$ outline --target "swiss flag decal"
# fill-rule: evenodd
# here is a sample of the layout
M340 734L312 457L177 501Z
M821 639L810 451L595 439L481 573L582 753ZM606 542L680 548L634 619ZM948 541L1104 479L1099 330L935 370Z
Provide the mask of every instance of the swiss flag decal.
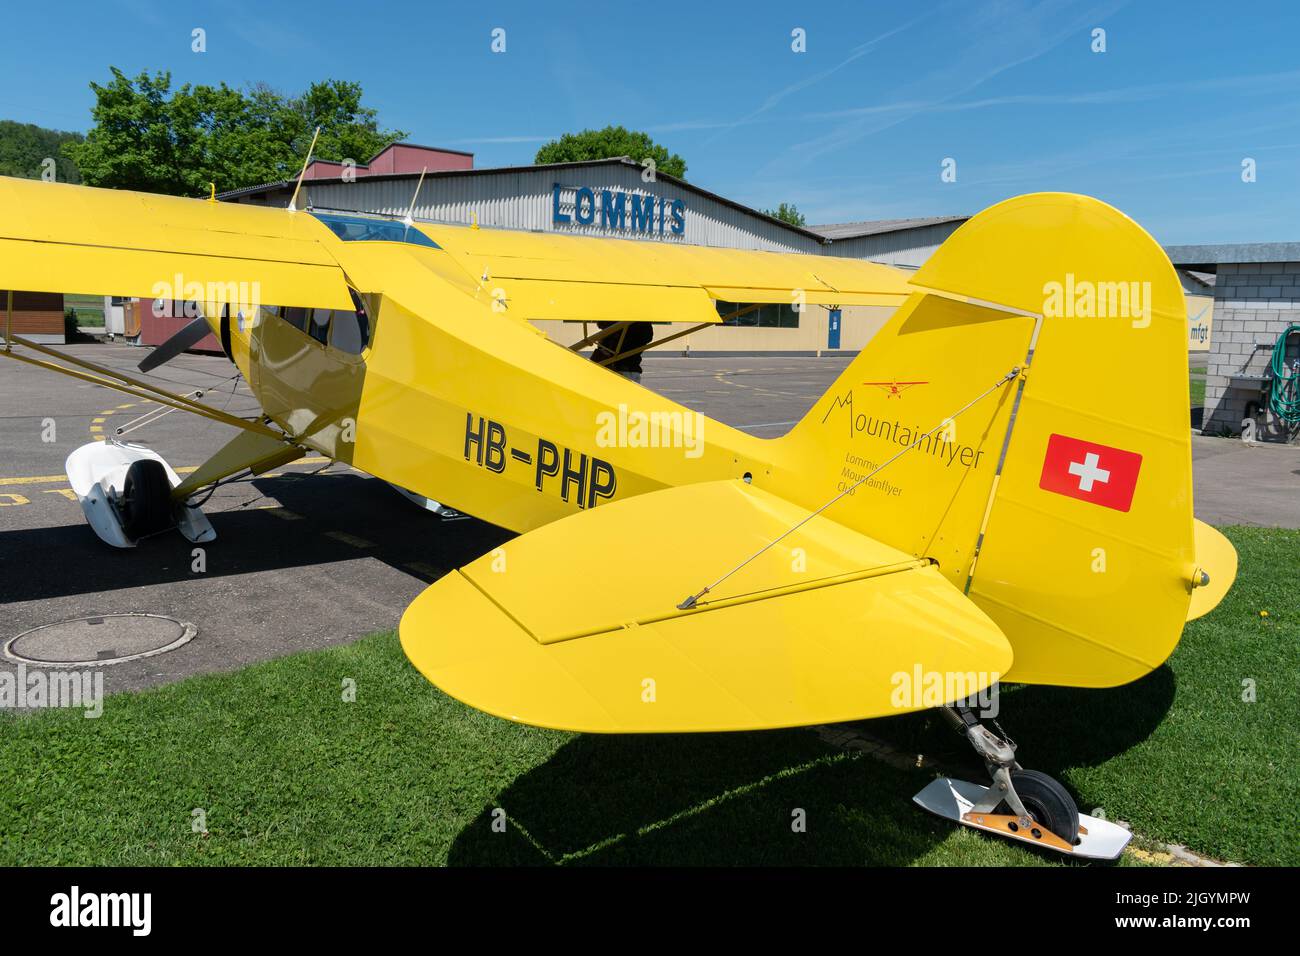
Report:
M1053 433L1049 439L1040 480L1041 489L1127 513L1131 506L1142 461L1141 454Z

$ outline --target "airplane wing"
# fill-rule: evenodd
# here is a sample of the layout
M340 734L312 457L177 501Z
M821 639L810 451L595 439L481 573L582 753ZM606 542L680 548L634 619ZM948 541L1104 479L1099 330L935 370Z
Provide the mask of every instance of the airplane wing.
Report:
M798 299L806 304L898 306L911 291L905 273L881 264L836 257L710 248L579 236L561 236L464 227L416 224L499 299L505 300L508 311L530 320L683 322L697 324L721 322L714 302L791 303Z
M328 230L311 216L257 206L204 202L167 196L0 177L0 289L188 300L234 306L259 304L348 309L353 308L344 275L321 241L329 236Z
M418 669L445 692L482 711L533 725L588 732L669 732L750 730L871 718L937 706L981 691L1011 666L1011 647L996 625L931 565L819 515L747 565L686 612L676 606L809 515L808 511L736 479L673 487L602 506L536 529L434 583L406 610L399 628L404 651ZM956 691L926 682L967 674L970 682Z

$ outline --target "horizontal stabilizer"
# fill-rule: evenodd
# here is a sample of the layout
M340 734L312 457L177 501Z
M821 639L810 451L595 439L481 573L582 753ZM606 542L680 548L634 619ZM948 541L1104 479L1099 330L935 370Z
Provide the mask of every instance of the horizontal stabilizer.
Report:
M1238 564L1237 552L1231 542L1217 529L1197 519L1194 523L1194 538L1197 567L1209 578L1207 582L1192 589L1191 600L1187 616L1189 621L1203 616L1214 610L1226 595L1235 580Z
M403 648L418 669L445 692L479 709L526 724L589 732L664 732L750 730L870 718L921 709L981 691L1011 666L1010 646L996 626L929 564L824 518L815 517L727 579L687 611L677 605L808 516L807 510L739 481L719 481L676 487L600 506L533 531L434 583L407 609L400 626ZM920 684L960 674L960 691L940 700Z

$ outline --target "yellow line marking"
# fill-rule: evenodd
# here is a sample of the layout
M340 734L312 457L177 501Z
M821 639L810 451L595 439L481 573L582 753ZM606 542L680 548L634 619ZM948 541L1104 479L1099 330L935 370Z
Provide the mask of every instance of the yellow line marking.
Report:
M0 486L53 483L54 482L66 482L66 475L54 475L11 477L0 477ZM314 456L300 459L292 464L322 464L330 459L320 456ZM179 474L187 474L196 471L199 466L182 466L174 469Z
M89 427L89 433L94 440L99 441L103 440L102 434L103 432L102 424L106 418L114 413L115 409L111 409L99 412L100 417L92 418L92 423Z
M273 506L262 510L267 510L269 514L275 515L277 517L287 520L302 520L303 516L293 512L285 508L277 506Z
M365 539L340 531L325 532L325 536L339 541L345 544L361 549L374 548L375 544Z
M66 475L49 475L45 476L16 477L0 478L0 486L32 484L39 484L55 482L64 482L67 480Z
M20 494L14 493L0 494L0 499L10 499L9 501L0 500L0 507L22 506L30 503L29 499Z
M78 500L71 488L59 488L57 489L44 489L42 493L51 494L61 494L70 501L75 502Z

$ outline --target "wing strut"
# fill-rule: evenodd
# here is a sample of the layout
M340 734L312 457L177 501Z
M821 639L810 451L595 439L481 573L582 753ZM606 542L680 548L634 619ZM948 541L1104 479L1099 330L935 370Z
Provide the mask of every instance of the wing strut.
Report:
M614 322L607 328L598 330L568 347L572 351L579 352L584 348L597 342L616 332L623 332L631 323L626 321ZM584 332L586 324L584 321Z
M650 349L709 327L715 323L701 323L638 347L619 352L611 357L600 362L603 367L614 362ZM587 336L567 348L571 351L577 352L614 334L619 333L619 346L621 347L623 336L631 322L617 322L608 327Z
M7 318L5 347L1 355L84 381L116 390L137 398L152 401L271 438L283 441L283 435L259 422L246 420L204 405L185 396L177 395L129 374L79 359L10 333ZM12 351L14 343L76 367L71 368L46 360Z
M1002 445L999 458L993 477L973 552L963 593L969 595L980 552L983 546L1002 474L1005 466L1011 438L1025 386L1025 378L1022 377L1017 388ZM1039 315L1036 320L1027 351L1023 368L1027 374L1032 363L1043 321L1043 316Z
M638 347L621 352L601 362L601 366L606 366L620 360L674 340L711 326L713 323L702 323Z

